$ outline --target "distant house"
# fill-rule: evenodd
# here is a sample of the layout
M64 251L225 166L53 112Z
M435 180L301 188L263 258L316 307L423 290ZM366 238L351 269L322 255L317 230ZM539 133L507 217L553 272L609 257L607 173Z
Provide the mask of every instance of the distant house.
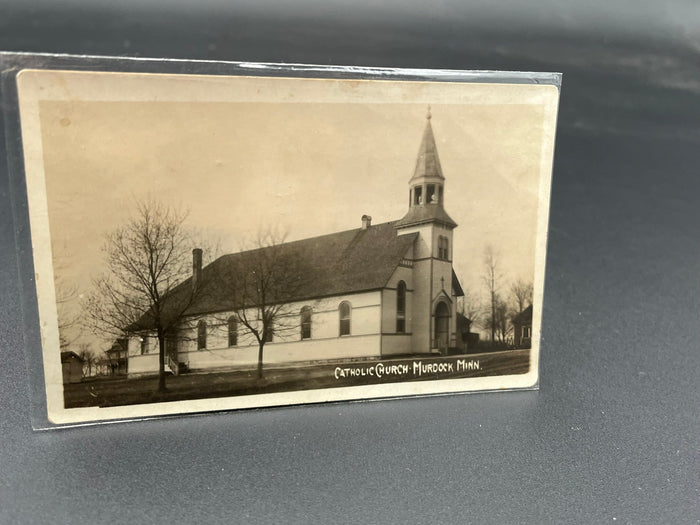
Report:
M512 319L513 329L514 345L519 348L530 348L531 344L532 330L532 305L530 305Z
M126 375L128 371L128 340L125 338L121 338L116 340L109 350L105 352L107 357L105 358L101 368L106 375Z
M84 360L74 352L70 351L61 351L61 357L63 381L64 384L73 383L77 383L81 381L83 377L83 370Z

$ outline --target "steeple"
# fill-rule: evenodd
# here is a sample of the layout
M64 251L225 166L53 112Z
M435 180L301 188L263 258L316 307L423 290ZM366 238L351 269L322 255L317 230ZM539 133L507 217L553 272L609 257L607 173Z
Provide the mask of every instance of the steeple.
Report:
M421 143L419 149L414 173L409 182L409 209L407 214L394 225L399 228L431 222L438 222L450 228L458 226L444 210L444 189L445 179L443 175L431 122L432 116L429 106L426 118L426 123Z
M411 180L423 177L435 178L444 180L431 123L432 113L429 105L426 117L427 121L423 135L413 176Z

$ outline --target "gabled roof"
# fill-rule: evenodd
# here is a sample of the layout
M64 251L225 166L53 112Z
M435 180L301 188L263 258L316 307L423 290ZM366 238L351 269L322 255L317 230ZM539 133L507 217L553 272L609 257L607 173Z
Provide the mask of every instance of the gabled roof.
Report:
M463 289L455 272L453 268L452 273L452 287L454 291L456 296L460 297L464 297L464 293Z
M420 146L414 174L411 180L423 177L428 177L444 179L433 132L431 124L430 115L428 115L428 118Z
M512 324L518 324L523 325L532 323L532 319L533 309L532 305L530 305L518 314L512 318Z
M282 290L279 296L268 298L268 303L283 303L379 289L384 287L416 238L418 233L398 235L392 221L363 229L359 228L259 249L224 255L202 269L201 281L204 288L185 311L186 316L234 310L235 305L232 291L235 287L233 275L242 268L250 270L267 250L277 250L275 257L283 262L286 268L284 278L299 285ZM191 295L192 286L190 277L173 290L174 302L187 301ZM151 328L147 313L136 323L127 328L128 332Z

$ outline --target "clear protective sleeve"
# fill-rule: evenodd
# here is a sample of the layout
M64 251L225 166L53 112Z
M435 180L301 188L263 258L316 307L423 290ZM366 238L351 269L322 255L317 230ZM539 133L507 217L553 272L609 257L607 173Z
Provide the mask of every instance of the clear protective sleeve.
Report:
M39 430L200 413L210 411L309 403L343 401L418 395L436 395L491 390L536 389L538 384L539 341L543 298L550 183L558 100L562 74L556 73L376 68L291 64L195 61L167 59L123 58L42 54L0 53L2 117L6 140L3 147L9 172L24 324L24 348L5 349L19 359L23 351L26 359L31 396L30 405L32 425ZM436 255L425 259L435 260L426 281L431 280L430 294L425 293L432 310L425 318L425 339L431 342L427 354L406 355L395 340L419 340L420 333L418 309L422 287L419 282L422 265L416 244L405 249L389 279L376 293L379 350L368 356L338 349L339 357L322 362L315 353L306 363L322 376L320 389L311 379L290 383L280 391L268 386L273 379L267 378L267 390L234 391L218 390L219 394L172 397L156 397L120 406L112 401L98 406L65 406L66 368L59 358L55 284L55 262L52 258L50 246L63 233L51 214L56 207L44 187L35 183L50 178L47 150L52 135L37 113L52 114L47 102L59 97L61 104L101 99L94 91L108 85L108 100L119 102L122 93L125 103L148 104L166 100L170 103L242 103L233 92L237 89L253 94L256 87L237 79L253 79L270 98L263 101L271 111L286 111L286 103L292 103L291 97L306 97L303 102L314 111L313 105L326 107L325 114L338 114L338 119L350 122L347 133L363 135L360 125L363 120L345 108L357 104L378 109L368 112L365 121L371 123L375 113L380 113L385 120L396 126L396 137L400 136L403 114L393 110L394 106L406 105L421 113L412 132L417 139L407 147L413 157L406 161L410 171L392 175L400 181L395 194L382 197L393 206L398 201L399 216L391 217L400 233L416 239L435 234ZM482 377L473 374L449 376L456 366L466 367L468 362L491 363L498 353L483 346L490 337L497 338L493 319L490 325L483 311L490 311L495 319L495 291L480 305L481 335L479 339L475 323L465 330L457 327L456 312L460 303L460 314L471 323L469 313L464 307L465 297L474 297L473 289L482 286L485 266L484 243L465 249L455 236L453 276L461 269L470 268L471 277L461 284L457 276L450 287L434 268L448 261L452 264L451 255L443 241L449 237L447 233L438 235L439 231L451 232L452 223L437 213L417 219L410 214L428 213L431 197L438 206L442 206L442 183L437 177L436 169L444 171L445 207L449 214L462 217L464 210L475 210L476 218L467 222L456 221L459 225L455 231L473 231L479 223L488 222L487 215L479 216L479 208L493 208L495 204L484 201L474 202L476 191L471 195L457 192L456 180L478 170L479 163L458 165L459 149L467 148L471 136L476 144L480 135L497 137L480 150L494 150L492 168L482 169L489 180L503 180L506 188L501 195L513 190L522 191L530 200L513 196L502 203L504 210L501 215L509 213L520 206L530 206L534 228L523 227L523 233L511 237L526 236L531 245L526 250L533 263L525 270L531 285L529 322L525 320L526 302L509 314L503 326L503 352L527 351L528 367L525 373L514 375L496 373ZM372 303L360 309L360 301L376 296L371 284L366 289L317 293L318 297L303 299L314 307L314 315L320 319L324 311L333 309L333 314L341 317L339 340L345 344L342 305L321 306L337 298L339 303L353 303L353 329L361 330L362 311L370 317ZM139 374L131 373L144 356L138 354L127 334L124 339L127 356L134 362L123 377L99 377L91 371L71 389L101 398L101 385L116 381L137 385L150 375L146 367ZM193 345L202 343L193 335L188 347L188 360L182 359L181 378L220 378L224 367L209 363L214 357L226 356L225 350L209 352L210 361L206 361ZM396 284L395 275L405 275L400 282L409 281L408 298L416 304L411 320L405 321L402 313L394 310L388 314L384 311L387 304L396 304L398 291L403 285ZM135 74L149 82L152 75L161 78L167 88L149 87L149 96L140 98L130 91L128 82L120 88L120 80ZM357 232L378 235L375 244L365 249L372 259L376 245L384 242L382 235L390 235L390 243L396 243L389 226L372 223L371 217L365 215L361 226L358 215ZM342 185L329 178L329 191L335 189L342 197L363 199L366 193L382 192L382 184L360 191L350 185ZM342 224L337 227L331 211L324 211L317 222L330 224L330 232L320 227L315 234L340 236L346 229ZM273 146L259 151L276 151L274 142L278 136L273 130L254 129L255 123L252 118L242 125L251 126L249 134L258 133L258 142L269 140ZM424 129L426 110L431 137L441 154L442 166L431 168L430 145L425 145L427 133ZM451 321L445 321L446 343L442 349L440 339L440 324L439 290L441 286L445 297L441 304L447 305ZM390 370L400 371L405 364L407 374L433 374L429 380L386 380ZM537 153L527 166L520 168L499 158L525 158L534 139L541 141L536 144ZM462 136L447 136L447 130L467 130L465 121L470 115L480 119L479 127ZM503 281L500 292L503 298L513 289L519 276L517 267ZM353 155L380 155L374 149L374 134L381 135L382 131L372 128L367 151L354 149ZM533 174L533 186L526 191L519 187L527 167ZM322 131L309 129L308 114L298 118L298 127L308 129L310 135ZM80 86L82 75L100 80L89 86L75 90L73 86ZM309 78L320 81L315 88L307 91L298 87ZM208 87L185 85L188 79L207 79ZM107 188L95 188L95 198L111 199ZM185 119L179 123L183 129L200 126L199 122ZM52 87L45 92L41 79L53 74ZM280 159L258 157L261 164L267 162L279 167ZM269 370L283 370L285 363L284 358L280 358ZM276 358L274 339L266 351L272 360ZM33 171L42 162L42 178L34 178ZM111 150L115 157L119 157L121 145L117 142ZM287 362L299 369L299 358L289 357ZM81 236L82 227L76 227L71 231L72 237ZM252 357L247 369L250 375L256 370ZM378 366L382 367L384 378L380 381L376 379ZM168 380L179 381L173 368L169 373ZM339 141L338 130L334 128L327 133ZM334 338L325 343L332 349L339 345ZM245 115L254 115L251 102L245 109ZM25 104L20 79L27 84ZM305 337L304 319L302 313L301 344ZM515 128L520 135L518 143L511 137ZM469 255L457 261L458 249ZM355 256L349 251L346 261L349 266ZM527 120L532 114L540 119L534 124ZM480 90L461 93L462 86ZM436 177L440 195L434 195L436 184L431 177ZM321 330L321 321L315 321L314 330ZM78 350L74 349L71 359L80 358ZM513 112L503 117L502 106ZM199 318L205 318L210 313L198 311ZM406 322L413 323L412 333L406 328ZM413 165L425 164L421 173ZM363 384L356 375L369 377ZM375 207L373 213L380 215L384 211ZM450 140L463 144L455 146L447 144ZM368 166L377 159L373 157L364 164ZM432 95L435 103L424 104ZM103 362L102 374L109 374ZM457 150L452 159L449 148ZM297 355L293 349L288 351L289 356ZM402 219L407 204L410 210ZM399 155L393 150L386 152L390 155ZM85 228L86 240L91 228ZM511 147L511 152L497 151ZM464 173L454 173L456 166ZM395 326L394 317L402 319ZM420 178L426 179L419 184L414 182ZM234 382L238 376L232 375L229 379ZM313 340L310 327L307 336ZM76 149L87 145L75 144ZM362 81L359 86L350 83ZM370 318L366 325L373 325ZM303 237L297 243L306 242ZM295 186L305 186L300 182Z

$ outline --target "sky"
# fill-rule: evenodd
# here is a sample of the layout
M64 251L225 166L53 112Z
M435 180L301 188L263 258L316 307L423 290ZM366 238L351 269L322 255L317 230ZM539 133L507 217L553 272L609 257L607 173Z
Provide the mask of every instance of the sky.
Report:
M454 267L465 289L474 297L483 296L483 252L489 243L498 255L504 293L512 279L533 280L545 117L542 101L519 91L522 86L448 86L395 86L342 83L330 89L316 81L308 90L304 82L239 79L221 80L210 90L170 77L166 92L142 76L117 87L99 75L98 81L78 94L65 79L40 79L47 91L59 89L61 96L46 95L37 105L41 132L41 151L55 280L84 294L90 290L92 279L102 271L104 236L134 216L137 200L156 197L163 204L188 211L187 225L220 242L222 253L235 252L260 229L272 227L286 231L288 241L360 227L361 215L371 215L375 224L399 219L407 212L409 180L412 176L430 102L433 128L445 180L445 209L458 224L454 234ZM116 90L110 97L98 96L100 86ZM77 299L67 310L79 307Z

